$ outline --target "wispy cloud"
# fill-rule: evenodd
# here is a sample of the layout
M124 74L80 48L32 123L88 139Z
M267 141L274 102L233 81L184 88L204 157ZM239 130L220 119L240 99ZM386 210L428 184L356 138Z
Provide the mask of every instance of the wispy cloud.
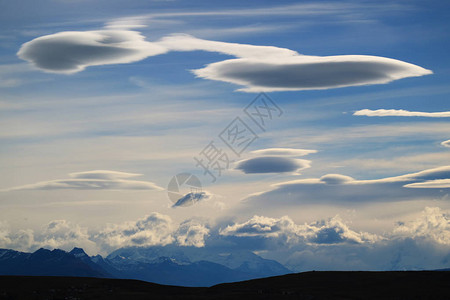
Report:
M440 179L438 180L431 180L422 182L418 182L405 185L405 187L410 188L426 188L439 189L450 188L450 179Z
M450 117L450 111L440 112L424 112L412 111L392 109L383 109L373 110L367 109L363 109L357 111L352 114L358 116L381 117L391 116L398 117L424 117L437 118Z

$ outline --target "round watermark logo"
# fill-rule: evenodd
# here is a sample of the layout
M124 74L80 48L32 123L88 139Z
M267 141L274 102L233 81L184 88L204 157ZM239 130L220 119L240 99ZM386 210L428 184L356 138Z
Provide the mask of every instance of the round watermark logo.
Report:
M202 194L202 186L200 181L195 175L188 173L180 173L173 177L170 181L168 185L168 195L169 199L173 202L175 206L184 198L188 195L197 195Z

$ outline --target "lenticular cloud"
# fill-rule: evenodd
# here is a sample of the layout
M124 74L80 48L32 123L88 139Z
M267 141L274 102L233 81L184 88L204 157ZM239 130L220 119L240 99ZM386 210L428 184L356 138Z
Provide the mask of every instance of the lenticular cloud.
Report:
M62 32L50 35L39 37L22 45L17 55L22 59L30 62L37 67L45 71L59 73L72 73L79 72L90 66L129 63L139 61L151 56L161 54L167 51L164 47L145 41L145 37L138 32L126 30L101 30L95 31L75 32L77 31Z
M244 86L240 91L255 92L286 91L320 89L324 89L375 84L382 84L404 78L421 76L433 73L418 66L397 60L382 57L354 55L330 56L324 57L297 55L290 57L279 58L253 59L246 58L232 59L210 64L202 69L194 70L194 74L202 78L232 83Z
M95 31L77 31L63 32L39 37L22 45L17 54L20 58L31 63L40 69L49 72L69 74L79 72L90 66L130 63L172 51L203 51L223 53L235 58L212 63L203 68L191 71L199 78L225 82L242 86L241 91L251 92L323 89L386 83L403 78L420 76L431 74L431 71L418 66L398 60L375 56L351 55L329 56L324 57L303 55L293 50L271 46L261 46L203 40L187 35L171 35L154 42L146 41L144 36L137 31L104 29Z

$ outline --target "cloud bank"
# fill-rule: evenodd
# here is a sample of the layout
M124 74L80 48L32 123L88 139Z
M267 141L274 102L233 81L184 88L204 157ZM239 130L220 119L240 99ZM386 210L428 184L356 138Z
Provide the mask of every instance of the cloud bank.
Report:
M151 182L131 180L125 178L141 176L141 174L128 173L105 170L96 170L92 171L73 173L68 175L73 178L40 182L32 184L9 188L2 191L34 190L58 190L62 189L81 190L162 190L164 189Z
M364 109L356 111L352 115L359 116L380 117L393 116L400 117L398 116L405 117L426 117L437 118L450 117L450 111L442 112L422 112L402 110L390 109L387 110L385 109L372 110L368 109Z
M220 231L221 236L231 242L235 244L238 249L245 249L255 251L266 258L275 259L294 271L327 270L416 270L445 268L449 266L450 219L448 215L436 207L427 207L417 219L407 222L398 222L396 227L392 231L379 235L353 230L338 216L325 220L318 221L307 224L295 224L289 217L271 218L260 216L255 216L245 222L231 224Z
M394 59L375 56L353 55L345 55L321 57L300 54L293 50L270 46L260 46L204 40L187 35L171 35L154 42L147 41L139 32L125 29L119 30L104 29L95 31L69 31L38 37L22 45L17 54L22 59L28 61L41 70L58 73L74 73L79 72L90 66L130 63L139 61L149 57L173 51L206 51L226 54L237 58L212 63L203 68L191 71L199 78L225 82L243 86L239 91L254 92L285 91L335 88L374 84L382 84L403 78L427 75L433 73L421 67Z
M363 232L357 232L350 230L346 224L337 216L328 220L319 221L311 224L297 225L287 215L278 219L259 216L255 216L243 223L237 223L228 226L219 232L225 236L250 237L257 237L271 239L275 239L277 244L282 243L282 244L291 245L301 243L331 244L344 243L356 243L373 242L379 239L377 236Z
M275 259L294 271L323 270L406 270L435 269L448 267L450 259L450 219L447 213L436 207L427 207L418 218L405 222L399 220L393 229L382 234L375 234L350 228L347 222L338 216L303 224L297 224L288 216L277 218L256 215L246 220L211 226L195 220L188 220L176 225L169 216L156 213L152 213L138 220L108 225L104 228L96 231L91 231L65 220L57 220L49 222L39 233L28 230L11 231L6 223L0 221L0 248L11 248L24 251L33 251L41 247L71 249L75 246L83 246L91 255L99 252L108 253L122 247L147 247L169 245L187 247L202 247L202 253L238 253L242 250L253 251L265 258Z

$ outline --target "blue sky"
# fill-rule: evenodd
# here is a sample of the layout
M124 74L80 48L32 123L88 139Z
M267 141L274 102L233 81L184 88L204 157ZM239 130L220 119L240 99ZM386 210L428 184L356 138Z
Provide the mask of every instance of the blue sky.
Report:
M91 255L134 244L123 228L136 227L140 220L153 220L137 233L148 238L143 245L178 243L182 225L185 236L181 245L204 246L222 239L284 263L295 270L343 268L350 248L358 254L349 268L362 269L447 267L450 242L449 214L450 144L449 110L450 79L448 3L444 1L381 1L298 2L288 1L245 3L241 1L213 2L152 1L52 0L44 1L4 1L0 6L0 164L0 247L28 250L42 246L68 248L75 245L85 247ZM259 136L237 157L229 153L232 164L213 182L193 161L211 141L230 152L218 135L238 116ZM175 208L167 196L167 185L174 175L185 172L198 176L206 193L196 205ZM263 91L284 113L268 122L263 132L242 111ZM417 248L395 267L382 260L384 252L402 252L401 244L413 241ZM320 263L321 253L336 255L336 261ZM319 239L330 230L335 233L335 239ZM306 253L317 253L317 260L308 261ZM364 264L368 251L377 259ZM420 259L425 252L431 259Z

